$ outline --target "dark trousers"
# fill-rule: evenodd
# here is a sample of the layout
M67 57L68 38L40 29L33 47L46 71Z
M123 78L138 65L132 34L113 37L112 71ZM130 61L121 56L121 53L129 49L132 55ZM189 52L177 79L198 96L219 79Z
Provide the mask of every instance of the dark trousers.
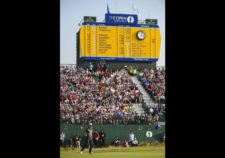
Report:
M94 138L93 142L96 148L97 147L99 146L98 140L95 140Z
M92 151L93 145L93 141L91 140L86 140L86 141L81 150L82 151L86 148L84 147L89 147L89 153L93 152Z
M60 140L60 145L61 147L65 147L64 140Z
M105 138L101 138L99 144L101 147L105 146Z

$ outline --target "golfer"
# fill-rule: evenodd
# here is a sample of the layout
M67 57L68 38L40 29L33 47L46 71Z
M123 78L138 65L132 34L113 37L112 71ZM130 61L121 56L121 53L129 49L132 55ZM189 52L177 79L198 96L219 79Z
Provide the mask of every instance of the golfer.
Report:
M85 143L80 152L82 154L84 149L86 148L84 147L89 147L89 153L92 154L93 152L92 153L93 143L93 127L92 123L89 123L88 128L85 130L87 135Z

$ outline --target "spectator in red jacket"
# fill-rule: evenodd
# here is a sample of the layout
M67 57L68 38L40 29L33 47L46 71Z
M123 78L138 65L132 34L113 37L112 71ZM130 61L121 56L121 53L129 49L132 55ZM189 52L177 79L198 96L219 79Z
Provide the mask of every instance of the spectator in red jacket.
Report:
M93 134L93 140L95 147L98 147L99 145L99 141L100 135L98 131L96 129L95 132Z

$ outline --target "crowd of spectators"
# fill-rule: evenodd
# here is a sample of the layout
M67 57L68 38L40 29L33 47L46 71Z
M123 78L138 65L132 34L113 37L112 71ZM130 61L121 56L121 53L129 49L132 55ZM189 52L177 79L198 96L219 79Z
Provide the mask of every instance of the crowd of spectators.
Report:
M102 65L95 66L91 63L88 68L69 66L61 67L60 74L60 114L61 120L72 123L77 124L84 124L90 121L96 124L129 124L144 123L148 122L152 120L148 114L143 114L140 116L135 112L132 103L142 103L143 101L142 95L136 86L132 81L130 77L125 69L115 71L107 70L106 66Z
M163 104L165 103L165 70L163 69L145 69L139 73L139 78L142 83L142 84L147 91L153 99L155 102Z

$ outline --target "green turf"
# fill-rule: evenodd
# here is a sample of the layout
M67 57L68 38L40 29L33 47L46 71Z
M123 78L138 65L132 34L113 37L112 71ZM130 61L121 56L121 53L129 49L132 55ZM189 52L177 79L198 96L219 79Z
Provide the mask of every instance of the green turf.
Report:
M72 150L73 149L64 150L66 149L61 149L60 158L165 158L165 146L150 146L152 147L146 146L148 147L133 147L127 148L121 147L117 148L111 147L113 148L96 149L92 150L95 152L93 154L89 154L87 149L84 150L82 156L80 153L78 149Z

